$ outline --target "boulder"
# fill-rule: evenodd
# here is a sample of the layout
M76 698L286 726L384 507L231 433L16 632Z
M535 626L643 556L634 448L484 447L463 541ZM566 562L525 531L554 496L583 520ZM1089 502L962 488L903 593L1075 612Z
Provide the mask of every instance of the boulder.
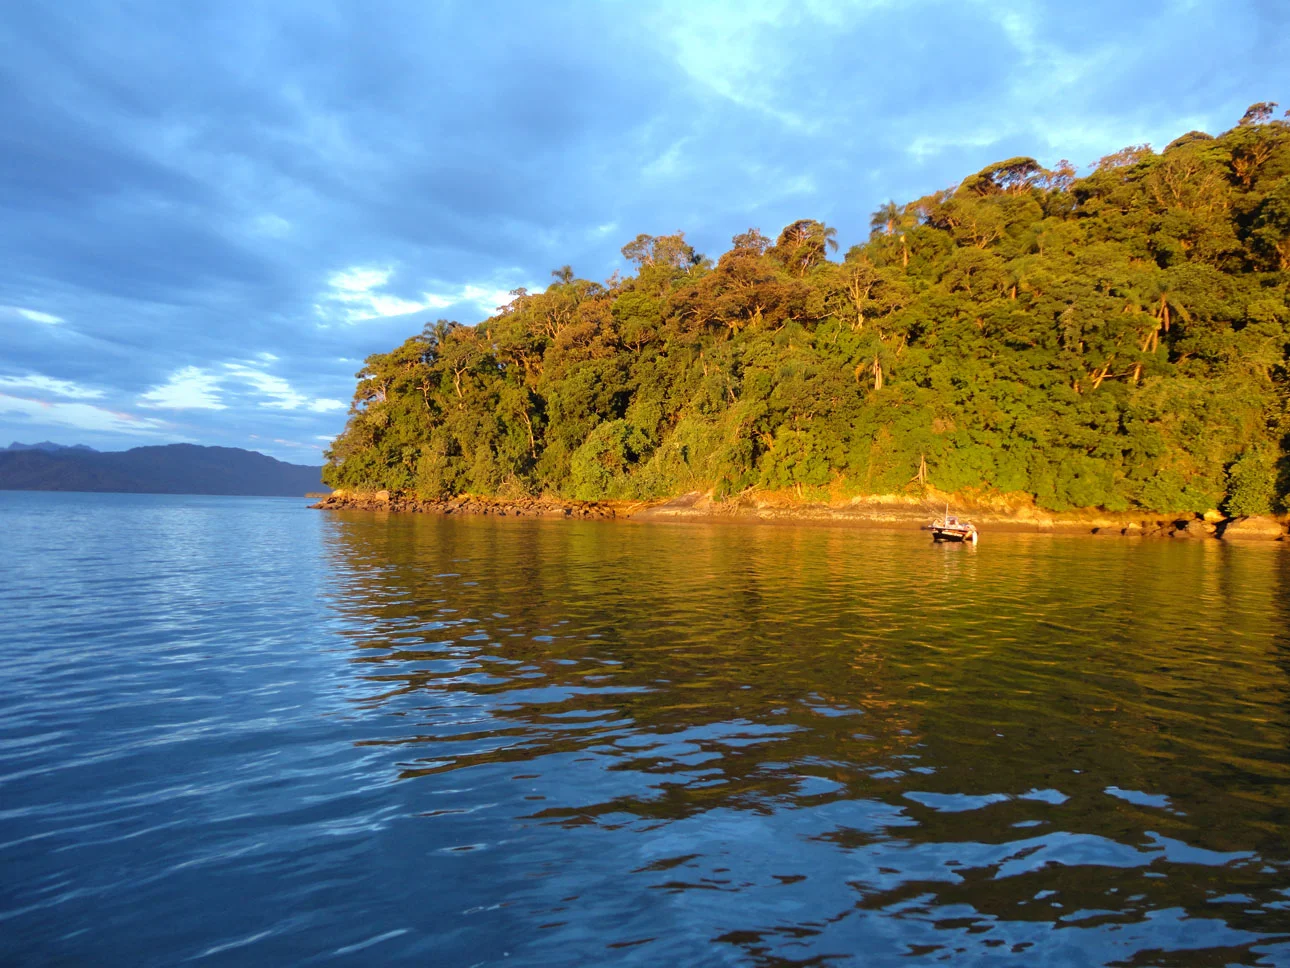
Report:
M1220 536L1226 540L1281 540L1286 534L1285 525L1272 516L1253 516L1231 520L1224 528Z

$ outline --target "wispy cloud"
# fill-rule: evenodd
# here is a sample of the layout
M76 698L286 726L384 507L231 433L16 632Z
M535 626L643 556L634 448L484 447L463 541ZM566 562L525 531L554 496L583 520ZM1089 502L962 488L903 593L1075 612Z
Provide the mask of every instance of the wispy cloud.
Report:
M38 425L55 425L83 431L144 435L151 435L169 431L169 425L163 420L146 418L85 403L55 402L11 396L0 392L0 413L10 417L25 418L26 422Z
M227 408L220 398L220 381L214 374L194 366L187 366L171 374L166 383L155 387L142 394L139 399L140 406L162 409L183 410L223 410Z
M105 395L103 390L87 387L72 381L54 378L39 374L29 374L22 376L0 376L0 388L14 390L32 390L73 399L99 399Z
M350 323L383 317L405 315L427 308L429 303L404 298L385 291L394 271L389 268L353 267L335 273L328 279L329 291L324 294L318 308L320 315L327 317L338 317Z
M815 128L819 120L806 117L789 106L792 102L789 85L784 84L772 60L766 57L765 33L806 17L817 19L816 10L780 0L747 0L735 16L722 6L685 3L667 4L659 14L659 21L675 61L685 74L704 89L740 107L762 115L793 131L806 131ZM665 169L675 162L666 155L659 159Z
M493 315L499 307L510 303L513 299L510 289L502 288L488 284L467 283L456 287L444 287L438 292L427 292L423 294L426 301L426 308L437 310L446 309L453 306L464 305L474 309L482 319Z
M315 444L308 443L304 443L283 438L274 438L273 443L290 448L311 450L312 451L321 451L322 448Z
M316 307L317 313L325 319L340 319L350 324L379 318L406 315L422 311L436 311L463 305L479 313L480 318L492 315L498 307L510 301L510 289L491 283L431 284L432 291L419 291L414 298L387 292L395 271L389 268L353 267L333 274L328 280L329 290L323 294Z
M909 142L906 151L920 162L951 149L970 149L988 147L997 143L1000 139L1000 132L988 128L971 131L951 132L919 135ZM965 171L963 175L971 174Z
M223 381L237 381L254 389L263 399L259 401L259 406L284 410L307 410L320 413L346 409L346 404L339 400L327 398L312 398L294 389L288 381L280 377L242 363L224 363Z
M257 407L281 410L323 413L345 410L347 405L339 399L312 397L297 390L286 379L246 362L227 362L213 368L185 367L172 374L166 383L151 389L140 396L138 405L151 408L181 410L224 410L230 407L229 401L250 399Z
M50 313L14 306L1 306L0 313L19 317L28 321L48 325L56 325L66 322L63 318Z

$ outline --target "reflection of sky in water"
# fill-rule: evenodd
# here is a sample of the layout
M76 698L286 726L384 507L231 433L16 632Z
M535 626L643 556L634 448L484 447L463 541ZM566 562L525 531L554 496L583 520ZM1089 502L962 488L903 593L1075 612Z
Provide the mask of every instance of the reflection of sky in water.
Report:
M32 496L19 509L0 503L12 539L44 550L0 578L18 635L0 693L1 858L7 869L5 951L37 961L149 950L166 963L204 954L215 961L290 961L332 954L347 962L784 964L847 954L868 965L957 957L999 964L1284 964L1288 923L1286 558L1274 549L996 535L971 555L909 535L836 530L320 516L274 502L122 498L97 509L89 531L73 496Z
M525 601L506 600L506 624L470 619L476 664L507 665L510 683L478 697L495 721L491 746L439 733L413 741L426 761L402 761L408 775L434 777L524 763L525 837L558 828L551 847L567 859L556 877L579 899L550 913L556 951L573 931L601 941L605 932L653 951L717 936L756 959L803 958L864 950L870 959L962 950L1025 963L1036 954L1098 964L1140 949L1247 948L1273 929L1249 918L1199 920L1213 879L1264 882L1262 915L1281 910L1268 888L1284 857L1192 845L1213 835L1199 818L1182 829L1171 797L1130 788L1129 780L1178 781L1146 759L1175 744L1209 744L1204 727L1161 737L1155 720L1186 723L1217 700L1203 687L1217 664L1202 648L1219 635L1251 639L1252 650L1225 677L1243 688L1245 664L1268 662L1269 613L1242 629L1141 612L1140 595L1162 595L1158 568L1180 565L1202 599L1243 563L1151 549L1146 553L1062 540L1002 536L992 567L892 535L746 529L528 528L526 548L495 557L496 525L464 521L452 540L477 540L473 589L434 587L462 615L488 615L471 600L507 584L511 553L530 569ZM381 536L380 554L401 547L409 587L419 582L416 557L444 536L445 525L405 521ZM463 667L454 677L415 684L438 695L470 684ZM1155 820L1121 816L1115 801L1169 815ZM349 520L336 524L337 539L348 543L365 524ZM1273 742L1245 723L1236 730L1265 751ZM415 678L410 656L390 656L407 682ZM516 659L510 639L546 647ZM1079 925L1079 934L1058 945L1054 927ZM401 619L395 607L372 613L395 628ZM858 554L877 543L879 564ZM1108 605L1133 622L1108 621ZM1241 710L1223 711L1224 730ZM372 550L358 538L346 552ZM546 950L540 936L523 950Z

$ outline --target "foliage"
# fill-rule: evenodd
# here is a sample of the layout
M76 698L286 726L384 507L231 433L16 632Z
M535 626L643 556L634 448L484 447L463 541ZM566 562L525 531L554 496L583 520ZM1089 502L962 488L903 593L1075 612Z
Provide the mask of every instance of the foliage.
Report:
M753 487L883 493L921 487L1029 492L1043 507L1255 512L1282 500L1275 467L1286 467L1290 262L1290 125L1261 103L1219 138L1190 131L1158 154L1141 144L1106 157L1083 179L1064 161L1052 172L1023 156L985 167L956 188L874 213L869 239L835 262L836 230L810 218L792 222L774 240L750 228L714 264L677 234L637 237L622 249L636 274L598 285L560 267L544 293L515 292L513 301L476 327L440 321L388 353L372 355L361 372L347 427L328 452L327 482L342 487L414 489L427 497L460 493L645 498L709 489L726 496Z
M1228 494L1225 509L1230 516L1266 515L1273 512L1277 503L1277 468L1271 453L1262 447L1243 454L1231 467L1228 474Z

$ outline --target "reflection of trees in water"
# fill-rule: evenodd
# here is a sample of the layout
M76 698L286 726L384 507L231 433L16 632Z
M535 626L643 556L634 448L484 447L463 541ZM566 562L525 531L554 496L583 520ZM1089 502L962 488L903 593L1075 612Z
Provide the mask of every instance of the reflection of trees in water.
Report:
M377 705L414 704L432 726L436 707L423 704L428 692L450 710L465 696L481 708L476 730L453 732L450 745L403 769L404 777L595 750L615 756L612 768L656 776L652 795L552 808L550 816L586 817L615 811L672 817L708 809L722 799L769 811L777 798L792 796L806 773L852 785L914 742L915 708L899 697L904 686L884 674L885 658L874 649L864 601L812 604L848 573L838 565L837 533L817 532L800 569L792 562L794 532L785 531L769 550L758 545L759 534L733 528L729 536L693 529L480 523L413 519L378 528L339 522L333 544L343 568L341 608L363 613L364 679L377 688L365 701ZM414 747L447 739L433 729L384 741ZM460 662L491 674L486 679L464 674ZM468 746L490 740L510 740L470 753ZM703 771L692 761L716 757ZM429 667L455 658L453 668Z
M567 773L592 780L544 788L545 800L525 805L527 820L567 826L676 821L731 807L769 815L864 800L898 806L903 825L827 823L797 835L856 857L856 912L903 910L911 919L957 905L968 913L949 927L971 936L994 920L1047 922L1078 908L1093 912L1084 926L1134 922L1170 906L1257 932L1261 906L1278 902L1279 868L1286 863L1290 649L1286 555L1224 545L996 536L973 555L895 535L840 530L341 517L330 522L335 606L355 632L366 709L390 715L389 735L364 742L408 752L398 774L408 779L474 768L514 767L536 776ZM908 798L908 793L1008 797L959 812ZM757 958L781 925L726 938ZM1217 893L1248 895L1252 914L1211 902ZM1169 799L1153 806L1110 795L1107 787ZM1061 896L1041 905L1034 895L1055 888Z
M1274 612L1271 622L1273 630L1273 647L1276 663L1288 681L1290 681L1290 554L1281 553L1275 557L1275 565L1270 570L1272 589L1272 605ZM1290 720L1290 689L1283 693L1283 707L1287 719Z
M489 715L518 725L552 726L552 736L584 746L605 730L571 730L563 716L598 712L660 734L736 721L795 730L781 740L826 761L872 760L909 748L915 740L900 733L922 722L922 743L945 749L938 770L972 767L1014 790L1035 779L1034 764L1056 762L1083 775L1128 759L1146 788L1173 795L1169 751L1179 743L1202 750L1218 735L1285 728L1240 714L1249 691L1285 696L1284 679L1268 661L1276 574L1215 543L1196 555L1159 560L1123 554L1099 557L1100 585L1088 590L1087 542L1049 555L1017 554L986 581L963 577L965 558L910 562L903 570L865 554L876 540L889 552L890 537L824 530L722 529L440 521L396 518L387 528L342 520L335 537L347 556L343 607L363 613L369 683L385 685L367 700L379 705L420 691L490 697ZM492 674L484 679L423 665L454 656ZM542 751L538 744L513 752L526 758ZM518 690L547 690L530 702Z

